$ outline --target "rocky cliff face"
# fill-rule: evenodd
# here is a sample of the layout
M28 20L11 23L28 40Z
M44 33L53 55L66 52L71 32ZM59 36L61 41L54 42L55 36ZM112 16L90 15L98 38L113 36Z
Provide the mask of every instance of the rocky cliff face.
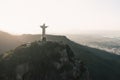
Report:
M57 42L53 42L49 41L45 42L36 41L36 42L25 44L22 45L18 47L13 51L11 51L2 56L2 58L0 62L1 67L0 68L1 72L0 73L0 80L81 80L85 79L88 80L88 76L89 76L87 68L85 67L83 62L80 61L80 59L77 59L74 54L69 45Z

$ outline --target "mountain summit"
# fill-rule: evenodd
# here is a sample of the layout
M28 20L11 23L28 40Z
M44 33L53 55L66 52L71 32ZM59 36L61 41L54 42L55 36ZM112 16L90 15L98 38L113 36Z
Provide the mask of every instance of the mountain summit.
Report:
M53 45L58 44L59 46L61 45L65 45L62 43L68 44L70 48L76 57L84 62L85 66L87 66L88 69L90 74L90 80L120 80L120 56L118 55L113 54L105 51L93 48L92 48L78 44L68 39L67 37L63 36L47 35L47 41L50 42L52 41L51 45L52 43ZM1 55L0 58L0 76L7 76L9 75L1 75L4 73L12 74L10 75L9 76L12 76L13 69L15 69L15 66L10 67L8 67L12 65L8 63L11 63L17 65L22 64L20 63L15 64L17 63L15 62L23 61L24 63L24 59L30 61L29 55L30 55L36 59L38 59L42 57L38 55L37 56L37 52L42 50L35 50L40 47L36 46L36 49L33 49L34 50L32 55L28 53L32 53L31 49L33 48L29 46L34 44L36 44L44 45L46 44L39 44L42 43L37 40L40 40L40 35L26 35L16 36L5 34L7 35L6 37L4 33L2 34L0 34L1 38L0 39L0 52L1 54L1 50L7 51L11 49L14 49L16 46L21 45L21 46L18 47L14 50L12 50ZM49 51L49 49L47 48L45 48L45 51ZM52 47L52 46L48 45L51 49ZM34 42L29 44L28 42ZM3 80L1 77L0 78L0 80ZM66 50L64 46L65 51L66 53ZM12 79L8 79L6 80L10 80ZM36 42L35 42L32 41L38 41ZM57 48L55 47L53 47L53 48ZM19 54L22 53L24 54ZM22 45L20 44L24 44ZM17 54L16 52L17 50ZM25 44L26 43L28 44ZM36 61L37 63L37 60Z

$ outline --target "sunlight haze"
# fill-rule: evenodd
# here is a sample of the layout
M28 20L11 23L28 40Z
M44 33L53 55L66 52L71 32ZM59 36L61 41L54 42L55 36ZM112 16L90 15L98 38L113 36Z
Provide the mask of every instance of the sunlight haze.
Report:
M37 34L41 32L40 25L42 25L44 22L48 26L47 31L48 34L78 34L84 32L90 31L109 30L120 30L120 0L0 0L0 30L8 32L14 34L24 34L26 33Z

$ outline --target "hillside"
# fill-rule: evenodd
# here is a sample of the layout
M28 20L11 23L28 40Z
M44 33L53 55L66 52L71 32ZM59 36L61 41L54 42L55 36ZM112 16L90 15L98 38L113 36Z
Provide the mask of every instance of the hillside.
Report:
M20 45L21 41L18 40L17 37L4 32L0 31L0 54L2 54L2 53L11 49L13 49L19 45Z
M62 42L69 45L73 51L76 56L77 57L83 61L84 61L87 66L89 70L91 80L120 80L120 70L119 72L120 68L119 70L120 66L120 56L113 54L100 50L93 48L88 47L81 45L78 44L74 42L69 40L69 39L64 36L47 36L48 41L53 41ZM27 36L34 36L32 35L24 35ZM26 41L30 39L31 38L27 39L26 40ZM38 40L39 38L36 37ZM33 38L35 39L35 37ZM32 37L31 39L33 39Z
M81 46L77 44L71 44L71 46L74 51L79 58L85 62L89 69L90 73L92 77L92 80L119 80L120 78L120 73L119 69L120 65L120 56L115 55L104 51L88 47L84 46Z
M0 80L76 80L76 79L80 80L79 76L82 72L80 69L82 69L80 65L79 67L80 61L80 60L75 58L74 54L69 46L69 45L56 42L49 41L45 42L37 41L31 43L22 45L18 47L13 51L11 51L3 55L1 60L0 63ZM84 80L84 77L83 78Z

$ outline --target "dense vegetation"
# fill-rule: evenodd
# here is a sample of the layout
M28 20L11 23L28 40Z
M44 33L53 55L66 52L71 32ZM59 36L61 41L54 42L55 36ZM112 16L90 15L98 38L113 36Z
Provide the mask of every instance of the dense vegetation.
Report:
M2 58L0 62L1 67L0 68L0 80L75 80L77 77L77 80L79 80L77 75L74 74L80 74L79 66L77 65L81 64L76 62L80 60L75 58L74 54L69 46L70 45L65 45L61 43L55 42L50 42L52 41L47 42L43 42L37 41L32 43L26 44L24 44L18 47L13 51L9 51L8 53L2 55L1 58Z

